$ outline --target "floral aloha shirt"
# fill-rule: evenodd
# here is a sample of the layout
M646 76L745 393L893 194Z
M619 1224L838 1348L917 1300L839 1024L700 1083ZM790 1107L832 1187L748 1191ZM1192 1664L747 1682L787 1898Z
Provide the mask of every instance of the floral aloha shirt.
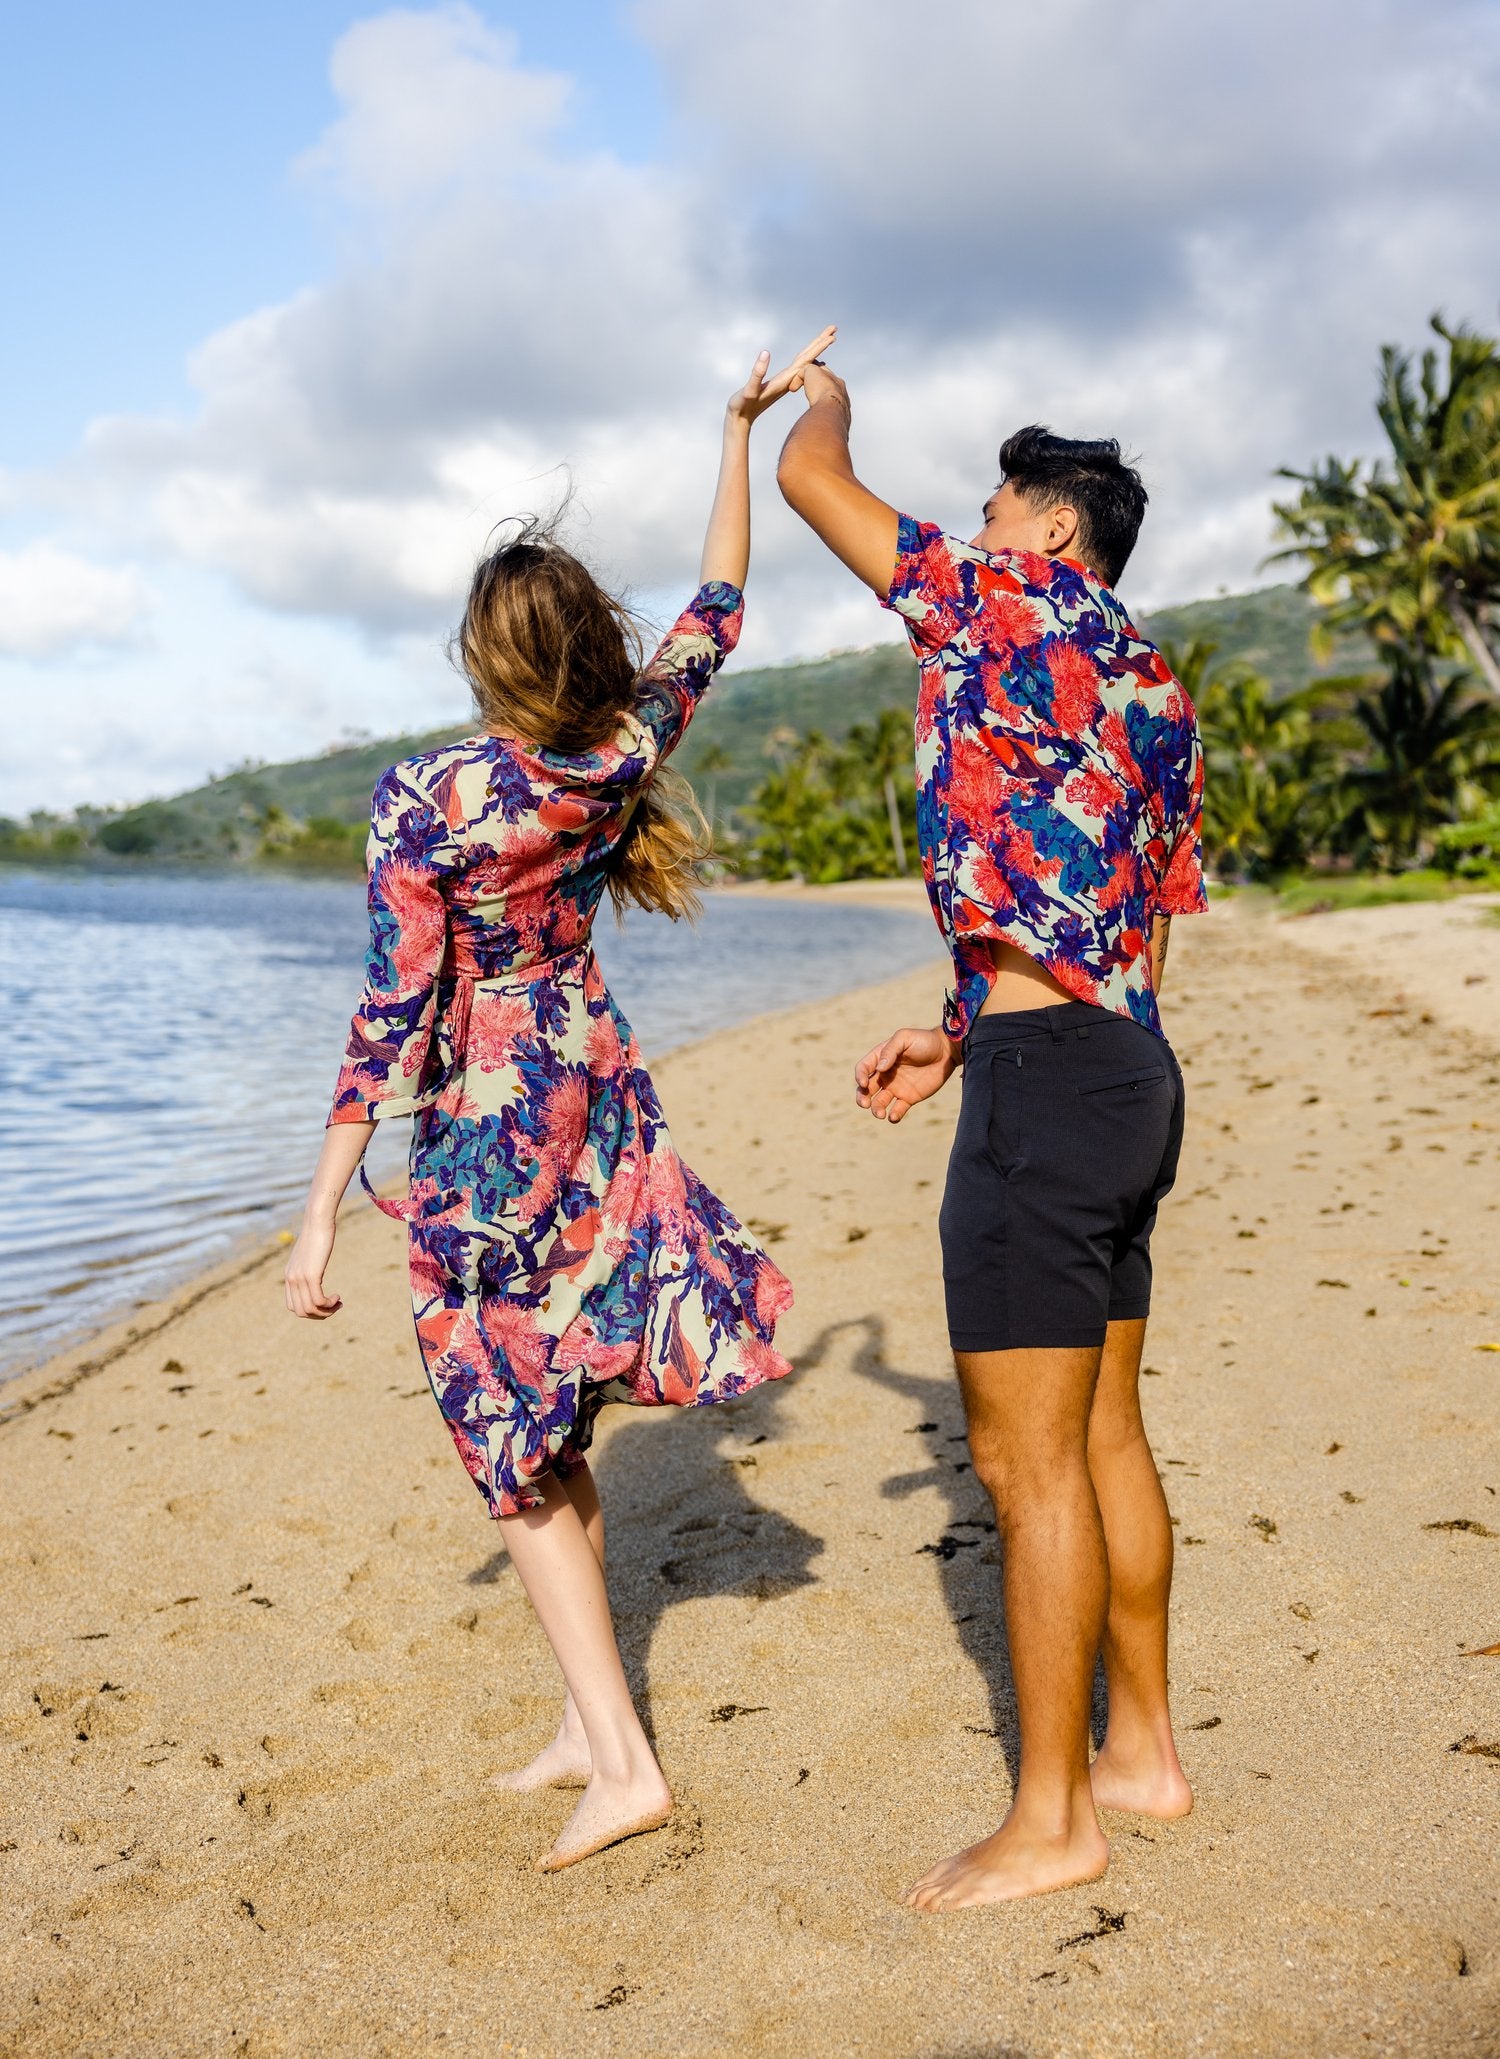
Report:
M1075 995L1163 1034L1150 974L1149 943L1154 915L1199 912L1208 906L1201 862L1202 752L1194 707L1154 646L1136 631L1115 594L1078 562L1013 549L990 553L903 514L888 606L902 616L921 668L915 735L919 838L929 898L954 962L955 984L945 1004L944 1029L956 1042L966 1036L996 977L989 941L1013 943Z
M660 760L674 747L741 627L740 590L718 581L703 587L657 651L614 738L593 752L571 756L484 734L417 755L384 773L374 795L369 853L370 942L366 979L332 1106L331 1122L414 1115L409 1195L377 1205L407 1221L414 1324L429 1381L464 1464L496 1518L539 1504L539 1477L578 1471L603 1402L691 1405L731 1398L791 1370L772 1338L791 1286L725 1205L678 1158L632 1030L607 989L590 944L593 922L632 809Z

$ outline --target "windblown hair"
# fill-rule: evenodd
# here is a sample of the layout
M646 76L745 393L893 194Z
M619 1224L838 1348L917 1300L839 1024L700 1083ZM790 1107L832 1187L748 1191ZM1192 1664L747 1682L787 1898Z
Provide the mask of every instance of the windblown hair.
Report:
M1148 497L1138 471L1126 464L1116 439L1085 440L1060 437L1041 425L1032 425L1015 432L1001 447L999 460L1002 482L1010 482L1031 506L1066 501L1076 508L1079 520L1077 553L1109 587L1117 582L1133 550L1146 510Z
M516 736L529 745L573 756L590 752L610 740L635 702L646 646L642 629L625 605L603 589L581 561L557 542L551 525L527 520L476 567L462 621L449 652L468 681L481 719L489 730ZM677 919L698 913L702 868L711 850L711 835L685 778L659 765L634 801L627 827L613 855L608 884L618 917L631 902Z

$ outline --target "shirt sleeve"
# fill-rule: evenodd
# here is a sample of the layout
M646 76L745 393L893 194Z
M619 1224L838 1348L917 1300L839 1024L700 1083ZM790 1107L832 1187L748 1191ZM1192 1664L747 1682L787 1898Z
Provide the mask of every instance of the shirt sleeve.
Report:
M1195 729L1187 807L1177 833L1158 892L1157 904L1166 915L1187 914L1206 911L1209 905L1203 870L1201 838L1204 768L1202 748Z
M951 639L971 610L973 598L965 583L965 565L953 553L952 540L938 527L903 514L898 517L898 554L890 589L882 604L903 617L910 641L919 652L938 649Z
M729 582L713 581L703 585L663 640L644 671L635 714L655 740L662 756L675 747L716 671L737 645L743 622L743 591Z
M418 1104L432 1048L438 984L446 946L447 910L441 882L452 863L451 835L441 812L413 778L409 767L396 766L383 775L375 791L367 850L370 935L364 988L353 1020L329 1122L369 1121L410 1113Z

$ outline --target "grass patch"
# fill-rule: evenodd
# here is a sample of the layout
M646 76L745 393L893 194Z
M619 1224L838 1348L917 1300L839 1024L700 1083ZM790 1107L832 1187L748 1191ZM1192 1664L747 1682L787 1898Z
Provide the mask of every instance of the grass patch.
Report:
M1275 903L1278 913L1295 916L1388 904L1447 900L1500 887L1500 879L1458 879L1428 867L1399 874L1306 875L1280 882Z

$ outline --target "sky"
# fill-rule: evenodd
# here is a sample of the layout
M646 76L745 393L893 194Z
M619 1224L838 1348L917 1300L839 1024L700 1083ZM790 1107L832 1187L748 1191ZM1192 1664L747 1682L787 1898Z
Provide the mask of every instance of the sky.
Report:
M466 696L443 654L474 560L497 521L570 498L569 535L594 568L662 622L691 596L723 402L761 345L786 353L831 319L854 406L855 465L885 499L971 535L1005 434L1025 421L1120 438L1142 466L1153 504L1121 593L1138 610L1264 582L1275 467L1376 449L1373 366L1382 341L1420 346L1432 311L1490 327L1500 292L1500 0L1060 0L766 1L752 12L685 0L468 0L381 10L327 0L258 0L254 8L11 2L0 14L0 251L7 313L0 323L0 813L139 801L241 763L464 719ZM756 429L756 542L741 663L875 642L897 628L778 503L772 473L794 401Z

